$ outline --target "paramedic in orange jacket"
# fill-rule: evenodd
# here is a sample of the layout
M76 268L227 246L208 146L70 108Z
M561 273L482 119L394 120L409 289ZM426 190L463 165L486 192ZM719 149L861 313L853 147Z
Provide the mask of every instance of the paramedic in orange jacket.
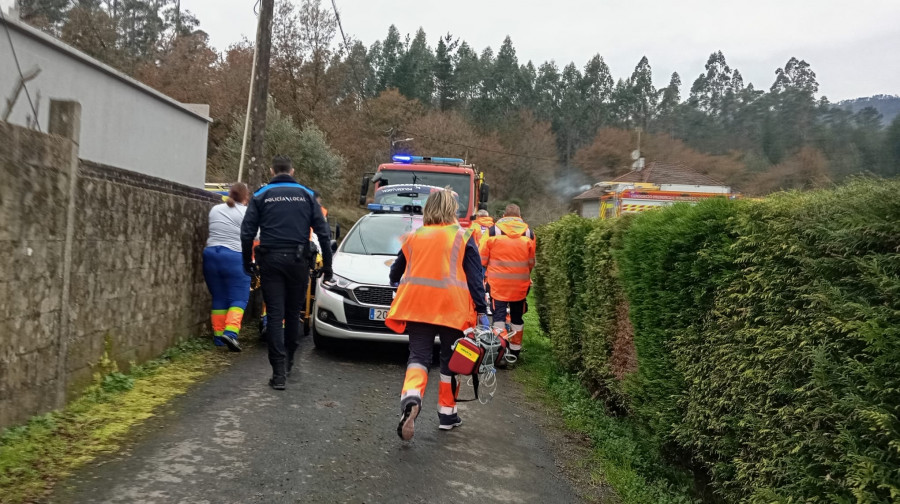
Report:
M494 221L487 210L482 209L477 211L476 218L469 227L473 229L476 242L481 246L488 233L489 228L494 225Z
M462 229L457 220L458 203L449 189L430 195L425 205L423 219L424 225L406 238L390 272L390 282L399 286L385 324L397 333L407 333L409 337L409 359L401 394L401 420L396 431L402 440L409 440L414 436L415 420L420 411L425 393L435 336L440 338L439 429L450 430L462 424L456 409L457 384L449 368L452 344L463 335L463 331L477 322L488 325L481 264L478 249L471 230Z
M507 306L509 310L511 330L508 336L510 353L517 358L522 348L524 322L522 317L526 307L526 298L531 285L531 271L535 264L535 235L521 217L520 208L513 203L506 207L504 215L488 232L488 236L481 248L482 263L486 268L486 280L489 286L493 303L493 325L495 329L505 329Z

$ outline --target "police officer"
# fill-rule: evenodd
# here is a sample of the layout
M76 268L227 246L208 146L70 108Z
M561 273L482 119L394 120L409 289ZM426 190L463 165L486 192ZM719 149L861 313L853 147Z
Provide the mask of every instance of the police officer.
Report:
M267 337L269 360L274 373L268 384L276 390L284 390L287 374L291 372L300 334L300 315L309 279L309 267L307 259L311 227L322 245L330 243L330 231L312 190L298 183L293 177L294 171L290 157L277 156L273 159L271 171L272 177L268 184L255 193L248 206L241 228L241 238L244 268L249 272L253 266L251 262L253 241L259 229L260 241L256 257L259 268L264 301L267 308ZM332 280L332 251L327 245L322 248L324 280Z

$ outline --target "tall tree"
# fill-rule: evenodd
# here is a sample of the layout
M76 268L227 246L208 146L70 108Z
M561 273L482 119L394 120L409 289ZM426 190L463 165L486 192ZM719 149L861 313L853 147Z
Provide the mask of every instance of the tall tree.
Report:
M658 117L657 119L658 129L674 136L678 117L678 111L681 101L680 91L681 81L679 74L674 71L670 78L670 82L666 88L662 90L658 110Z
M582 75L574 63L570 63L564 67L561 77L561 85L562 91L557 122L557 130L558 140L563 159L567 166L582 141L580 134L581 119L586 103L585 96L582 92L579 85L582 81Z
M25 22L48 32L52 34L57 35L67 17L70 4L70 0L16 0L16 6L19 12L20 19Z
M728 65L722 52L718 51L710 55L705 65L705 73L699 75L692 85L689 102L694 107L715 117L720 116L726 95L731 88L732 78L732 70Z
M457 103L459 108L467 109L477 96L482 76L482 66L477 54L464 40L460 44L454 57L454 63L455 67L453 81L458 94L458 98Z
M434 71L434 76L436 96L436 103L440 110L445 111L449 110L454 104L456 100L456 90L453 72L453 53L459 44L459 40L453 38L449 33L439 39L435 52Z
M544 62L538 69L537 76L535 83L535 92L537 99L537 115L540 120L547 121L551 121L557 117L562 97L562 89L561 78L558 67L554 61Z
M380 92L390 88L394 88L398 87L397 76L396 74L402 57L404 53L404 48L399 31L396 26L392 24L389 28L387 36L381 44L381 52L380 56L377 60L378 86L377 90Z
M896 176L900 175L900 114L893 119L887 130L884 140L884 148L886 160L886 166L884 172L885 176Z
M327 94L327 84L325 78L326 68L333 54L332 48L337 28L336 18L332 10L322 6L321 0L303 0L300 9L298 18L301 28L301 49L308 62L304 67L308 83L307 106L310 111L315 111Z
M409 98L417 99L426 104L431 104L434 91L434 55L427 42L427 38L423 29L419 28L415 36L409 44L407 49L401 58L396 77L396 82L401 93Z
M646 129L656 112L656 108L658 101L658 94L652 80L652 70L647 57L645 55L639 62L632 74L629 80L632 95L636 106L634 112L634 120L636 124Z

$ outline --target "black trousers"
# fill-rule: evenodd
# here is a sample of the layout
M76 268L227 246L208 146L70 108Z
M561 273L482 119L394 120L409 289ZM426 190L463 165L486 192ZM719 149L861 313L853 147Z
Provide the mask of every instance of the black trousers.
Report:
M272 366L274 376L283 378L286 374L286 364L293 361L294 354L299 344L301 322L300 315L305 301L309 272L305 259L299 258L295 252L277 252L267 251L258 257L261 279L261 287L267 311L267 337L269 361Z
M492 313L493 322L506 322L507 308L509 308L510 322L513 324L520 325L524 324L523 316L527 309L527 304L525 299L517 301L504 301L492 299L493 308Z
M440 336L440 373L446 375L452 375L449 369L449 362L452 355L451 347L454 342L464 336L462 331L438 325L414 322L408 322L406 327L409 338L409 357L408 364L421 364L430 370L432 361L434 340L435 336Z

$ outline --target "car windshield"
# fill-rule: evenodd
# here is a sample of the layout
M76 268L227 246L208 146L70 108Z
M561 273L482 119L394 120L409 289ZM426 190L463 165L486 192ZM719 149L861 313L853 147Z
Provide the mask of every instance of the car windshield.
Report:
M350 231L342 243L341 252L365 255L397 255L401 247L403 235L417 229L421 224L421 220L408 216L394 216L363 217Z
M442 188L431 186L415 184L391 184L377 189L375 193L375 203L386 205L412 205L423 207L432 193L443 190ZM454 190L453 195L458 204L459 199L458 195Z
M423 184L442 188L448 186L458 194L459 207L458 216L465 217L468 213L470 193L470 176L462 174L452 174L422 171L388 170L382 170L381 175L383 185L392 184Z

